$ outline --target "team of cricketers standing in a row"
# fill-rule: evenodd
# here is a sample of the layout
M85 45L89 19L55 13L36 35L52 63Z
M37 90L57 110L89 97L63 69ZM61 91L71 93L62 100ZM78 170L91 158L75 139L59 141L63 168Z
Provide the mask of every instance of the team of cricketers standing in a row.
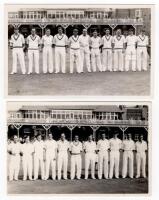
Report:
M35 66L35 73L40 74L39 65L39 51L43 51L43 73L60 73L58 72L66 73L66 54L69 49L70 61L70 73L76 72L81 73L84 71L84 62L88 72L96 72L97 70L102 72L105 71L146 71L148 68L148 57L147 48L149 44L148 36L145 35L145 31L143 29L138 36L134 35L132 29L129 30L129 34L127 37L123 36L120 29L117 30L115 36L110 35L110 30L105 28L105 34L102 38L98 36L98 32L95 30L92 37L89 36L86 29L83 29L82 35L78 36L78 29L73 29L73 35L69 38L63 33L63 29L59 27L57 32L59 33L52 37L50 29L46 29L45 34L41 39L36 33L35 27L31 30L31 34L25 40L23 35L19 33L19 29L15 28L14 33L11 37L10 44L11 50L12 48L13 62L12 70L11 74L17 73L17 60L19 59L20 66L23 74L29 74L33 73L33 66ZM28 52L28 57L29 65L27 69L26 68L23 48L27 48ZM55 54L53 57L53 47L55 50Z
M140 135L139 139L136 143L131 139L131 134L127 134L127 137L123 141L118 138L118 134L115 132L113 138L107 140L105 133L102 133L101 138L97 143L94 141L92 135L88 136L88 141L81 143L78 136L76 134L73 142L68 142L65 138L65 134L62 132L60 140L56 142L53 138L52 134L50 132L47 140L43 141L40 134L35 138L34 142L30 142L29 136L25 136L25 142L22 144L18 142L18 137L14 134L13 140L8 146L8 153L10 154L9 171L9 181L18 180L18 178L20 167L20 158L22 155L23 176L23 180L27 180L27 176L29 176L29 180L36 180L38 179L39 169L40 167L41 175L41 179L46 181L49 177L49 172L51 171L52 180L56 180L56 167L57 169L57 179L60 180L63 174L63 179L67 179L68 159L69 152L71 157L70 162L70 180L75 178L80 179L82 170L82 158L81 153L84 152L85 154L84 160L85 164L85 179L88 179L89 171L89 166L91 169L91 178L95 180L95 164L98 159L98 179L103 179L103 173L105 179L116 177L114 178L119 178L120 152L123 151L122 164L122 178L126 178L128 176L132 179L136 174L136 178L142 177L146 178L146 159L147 143L143 139L143 135ZM134 174L134 157L135 155L137 171ZM34 171L34 178L32 179L32 171Z

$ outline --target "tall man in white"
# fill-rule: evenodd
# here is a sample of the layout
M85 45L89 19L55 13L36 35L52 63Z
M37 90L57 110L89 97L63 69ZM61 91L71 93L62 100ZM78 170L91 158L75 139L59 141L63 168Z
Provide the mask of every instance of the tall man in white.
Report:
M67 180L67 176L68 160L68 155L69 143L65 138L65 134L63 133L62 132L60 140L57 143L58 159L57 165L58 169L58 180L61 180L61 174L63 168L63 177L66 181Z
M9 154L10 154L9 170L9 181L12 181L13 179L17 181L18 179L19 172L20 166L20 159L21 145L18 141L18 138L15 134L13 137L13 142L8 145L8 149L7 149Z
M53 48L52 50L53 44L53 36L49 34L51 34L51 33L50 29L46 29L45 34L42 38L41 43L43 50L43 73L47 73L48 70L50 72L48 73L53 73Z
M136 71L136 48L137 38L133 33L133 29L129 29L129 34L126 38L126 49L125 64L125 71L129 71L131 67L132 71ZM130 64L131 62L131 66Z
M146 168L146 152L148 148L147 147L147 142L143 140L143 135L140 135L139 141L136 142L135 146L135 150L137 151L136 155L137 169L137 173L136 178L139 178L140 176L140 172L142 175L142 177L146 178L146 170L145 172Z
M105 133L102 133L102 138L98 141L97 145L98 157L98 179L101 179L103 174L103 168L104 170L104 178L107 179L108 179L108 149L110 148L109 144L109 140L106 139L106 137Z
M23 49L25 45L25 40L23 35L19 33L19 29L17 28L14 29L14 33L11 37L10 44L10 48L12 49L12 53L13 61L12 70L11 74L13 74L17 73L17 67L18 65L17 60L19 59L20 66L22 71L22 74L25 74L26 72L24 57L24 54Z
M102 64L103 68L102 71L112 71L112 48L113 38L110 34L110 30L109 29L105 29L105 34L102 38Z
M44 142L43 142L40 134L37 135L37 140L33 143L34 149L34 180L37 180L38 178L39 166L41 170L40 169L41 173L41 179L44 180Z
M33 71L33 63L35 63L35 71L38 75L39 73L39 50L40 42L40 38L36 33L36 29L34 28L32 28L31 33L32 34L28 36L26 42L28 46L28 51L29 65L29 69L28 74L31 74Z
M73 30L73 34L69 39L70 55L70 73L73 73L74 69L73 71L74 67L74 63L76 63L76 70L79 74L80 73L84 71L81 71L81 61L80 46L80 41L78 33L78 30L76 29Z
M93 72L96 72L96 68L98 68L100 72L102 71L101 58L100 52L100 48L102 44L101 38L98 35L97 31L95 30L94 29L93 35L90 40L91 56L91 60Z
M115 169L115 178L119 178L119 167L120 155L120 151L122 143L122 141L117 137L118 135L119 134L115 132L113 138L109 140L110 146L110 163L109 178L112 179L113 177L114 167Z
M130 178L133 178L134 174L134 157L133 152L135 149L135 144L133 140L132 141L131 133L129 133L127 139L123 140L122 146L123 152L124 150L123 155L123 163L122 174L122 178L126 178L128 172ZM129 169L127 170L128 165L129 165Z
M54 37L55 54L55 71L56 69L55 73L59 73L60 71L60 67L61 69L62 73L66 73L66 52L68 45L68 38L63 32L63 31L62 27L58 27L58 35L57 33Z
M149 41L148 36L145 35L145 30L142 30L140 35L137 38L137 70L139 71L143 70L146 71L148 66L148 57L147 48L149 44Z
M83 71L84 60L85 58L85 61L88 72L91 72L90 63L90 48L89 50L90 42L90 37L87 33L87 30L85 29L83 29L83 34L79 36L80 43L81 59L81 71Z
M75 173L76 171L76 175L77 179L80 179L81 177L82 160L81 160L82 144L79 140L79 136L77 135L75 135L75 138L73 142L71 142L69 150L71 155L71 179L72 181L75 177ZM77 167L77 172L76 170Z
M52 133L49 133L48 136L48 141L47 139L44 143L45 155L46 155L45 168L46 172L45 173L45 179L46 181L49 177L49 173L50 167L51 165L52 179L55 180L56 178L56 166L57 150L57 142L54 140L53 139Z
M95 179L95 167L96 151L96 144L93 140L93 136L91 134L88 138L88 141L85 142L83 147L85 154L85 179L88 179L88 174L89 166L91 166L91 178L94 179Z
M116 34L113 38L113 44L114 60L114 71L124 71L124 61L125 45L126 41L124 36L121 33L121 29L117 29Z
M25 143L23 144L22 145L21 151L23 156L23 179L24 181L27 180L27 175L29 176L29 180L32 180L32 176L33 164L33 157L34 147L32 143L30 143L30 138L29 136L25 136Z

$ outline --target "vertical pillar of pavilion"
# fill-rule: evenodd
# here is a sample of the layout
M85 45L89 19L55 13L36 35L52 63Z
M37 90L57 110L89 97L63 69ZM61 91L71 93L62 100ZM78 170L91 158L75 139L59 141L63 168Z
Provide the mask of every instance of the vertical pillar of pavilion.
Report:
M39 24L39 25L42 30L42 37L45 33L44 32L45 27L46 29L47 24L46 23L43 23Z
M46 132L46 136L45 137L47 140L48 136L49 130L51 127L51 125L49 124L44 124L46 125L42 125Z
M13 125L17 130L17 134L19 139L19 131L22 126L22 124L13 124Z
M148 130L149 132L148 126L144 126L144 127L147 132L147 141L149 141L149 137Z
M64 34L66 34L66 30L69 25L68 23L64 24L61 24L61 25L64 29Z
M125 131L129 128L126 126L120 126L122 127L119 126L120 129L123 133L122 137L123 141L125 137Z
M96 131L98 130L100 126L96 125L94 126L89 126L92 128L93 132L93 137L96 141Z
M72 138L73 140L72 136L72 133L73 129L77 126L75 125L67 125L67 126L71 132L71 134L70 139L72 143Z

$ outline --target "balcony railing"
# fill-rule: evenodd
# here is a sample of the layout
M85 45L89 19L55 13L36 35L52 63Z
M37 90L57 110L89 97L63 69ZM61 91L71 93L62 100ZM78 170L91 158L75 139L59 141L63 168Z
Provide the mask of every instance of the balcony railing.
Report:
M26 124L30 125L33 124L38 124L36 125L45 124L53 124L58 125L56 124L63 125L67 124L88 125L120 125L137 126L148 126L148 121L136 120L108 120L90 119L54 119L50 118L44 119L31 118L33 119L25 118L8 118L8 125L11 124L15 124L17 123L25 125Z
M54 24L60 23L77 24L81 23L86 24L98 24L102 25L102 24L119 25L143 25L143 20L142 18L138 19L120 19L122 18L115 19L103 18L99 19L91 18L82 18L78 19L74 18L45 18L41 19L31 18L23 19L25 18L9 18L8 21L10 23L18 23L22 24L29 23L37 23L41 24L56 23Z

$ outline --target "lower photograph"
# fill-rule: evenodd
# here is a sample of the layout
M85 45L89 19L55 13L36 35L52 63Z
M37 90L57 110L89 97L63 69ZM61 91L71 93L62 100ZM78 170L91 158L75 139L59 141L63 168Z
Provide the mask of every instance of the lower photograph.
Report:
M6 139L7 151L7 195L24 194L93 194L141 194L146 195L150 194L151 171L151 104L147 102L40 102L29 102L11 101L7 103L7 135Z

